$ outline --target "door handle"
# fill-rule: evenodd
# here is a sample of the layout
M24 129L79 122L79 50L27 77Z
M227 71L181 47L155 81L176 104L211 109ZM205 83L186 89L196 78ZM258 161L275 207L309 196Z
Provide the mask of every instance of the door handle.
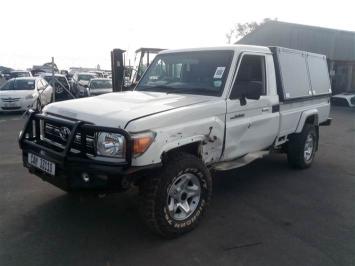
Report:
M263 109L262 107L262 112L266 112L270 110L269 107L264 107Z
M243 117L246 115L243 113L241 114L237 114L231 117L230 116L230 120L236 119L239 118Z

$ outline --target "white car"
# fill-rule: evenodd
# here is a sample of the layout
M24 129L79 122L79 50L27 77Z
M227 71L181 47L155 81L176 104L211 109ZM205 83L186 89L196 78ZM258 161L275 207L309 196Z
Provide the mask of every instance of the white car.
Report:
M0 111L4 112L15 111L24 111L31 107L40 109L52 101L53 88L42 78L36 77L22 77L20 78L14 78L8 81L0 87Z
M24 165L30 172L64 190L73 193L84 190L104 192L121 191L136 185L140 188L140 210L145 222L155 232L169 238L178 236L194 229L201 220L210 202L212 193L212 170L224 171L245 165L272 152L285 153L291 167L303 169L312 166L318 147L320 126L329 125L331 121L329 117L331 88L326 56L277 47L268 47L237 45L232 46L163 51L156 56L133 91L114 93L50 104L44 108L42 113L31 112L28 122L20 135L19 143L22 150ZM33 131L31 126L34 121L43 126Z
M331 101L332 105L339 106L355 107L355 92L350 92L346 93L343 93L332 96Z
M89 94L90 96L94 96L104 94L113 92L112 83L112 79L104 78L94 78L96 79L91 79L88 86L89 90Z

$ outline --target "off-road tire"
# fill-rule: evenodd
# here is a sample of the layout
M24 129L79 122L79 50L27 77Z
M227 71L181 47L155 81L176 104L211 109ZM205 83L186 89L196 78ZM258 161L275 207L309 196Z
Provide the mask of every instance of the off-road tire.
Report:
M287 156L289 165L294 168L303 169L310 167L314 159L317 147L318 141L318 135L315 126L311 124L305 124L302 132L298 134L294 134L289 137L289 141L287 145ZM313 146L312 153L309 159L307 161L304 154L306 142L309 135L311 135L313 139Z
M152 231L166 238L172 238L177 237L194 229L198 224L206 212L208 206L211 199L212 191L212 180L210 172L202 162L197 157L187 153L179 152L168 154L167 161L161 169L145 177L143 181L139 184L140 190L140 212L143 220ZM167 201L169 188L173 185L174 180L178 177L185 174L194 174L199 179L201 191L199 203L194 211L184 220L175 220L169 213Z

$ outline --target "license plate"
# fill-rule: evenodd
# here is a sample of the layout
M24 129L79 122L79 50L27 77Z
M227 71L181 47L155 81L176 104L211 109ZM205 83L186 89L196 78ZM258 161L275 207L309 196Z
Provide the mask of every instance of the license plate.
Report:
M55 174L55 163L53 163L49 161L31 153L29 153L28 156L28 163L33 166L49 174L54 176Z
M10 103L6 103L5 102L4 107L12 108L10 107L17 107L17 105L15 103L11 102Z

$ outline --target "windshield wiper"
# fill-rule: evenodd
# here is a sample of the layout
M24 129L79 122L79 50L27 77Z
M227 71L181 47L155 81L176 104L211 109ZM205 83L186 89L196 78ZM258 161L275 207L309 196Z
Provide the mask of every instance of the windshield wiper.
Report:
M150 86L144 87L139 88L138 86L137 91L162 91L171 90L175 90L176 88L165 85L158 85L154 86Z
M140 88L139 87L137 91L150 91L165 92L168 94L174 93L179 94L189 93L192 94L196 93L197 94L215 95L219 92L215 91L214 91L204 88L181 88L173 87L165 85L159 85L155 86L152 86Z
M167 92L167 94L174 93L179 94L179 93L183 94L186 93L190 93L195 94L193 93L200 94L204 94L215 95L216 93L216 91L214 91L204 88L177 88L172 90L171 90Z

